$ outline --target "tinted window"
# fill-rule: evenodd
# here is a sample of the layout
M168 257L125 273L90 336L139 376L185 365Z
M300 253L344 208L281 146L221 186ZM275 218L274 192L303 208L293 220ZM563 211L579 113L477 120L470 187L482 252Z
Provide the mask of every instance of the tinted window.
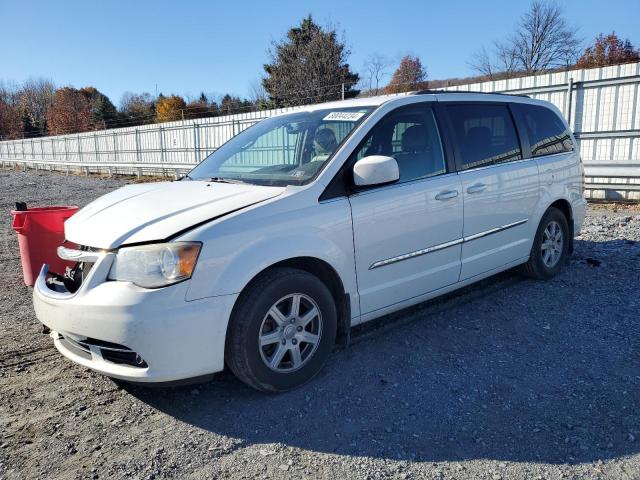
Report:
M446 169L444 156L436 121L431 108L420 106L410 106L398 109L385 117L372 129L356 152L356 160L371 155L380 155L391 156L396 159L400 173L400 183L445 173Z
M570 134L563 121L551 110L545 107L521 104L519 107L521 109L524 119L531 146L532 156L539 156L567 152L573 150L573 144L571 140Z
M456 104L447 106L461 159L462 168L467 169L492 164L522 159L522 155L514 124L508 108L502 105L478 104Z

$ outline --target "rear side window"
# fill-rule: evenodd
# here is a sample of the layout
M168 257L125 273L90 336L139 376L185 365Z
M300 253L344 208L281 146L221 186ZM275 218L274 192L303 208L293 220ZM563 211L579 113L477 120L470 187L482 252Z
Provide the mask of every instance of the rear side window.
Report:
M508 107L504 105L482 104L449 104L447 108L458 147L461 160L460 168L465 169L518 160L522 159L522 154L514 123Z
M550 109L540 106L522 104L518 106L523 115L531 147L532 157L568 152L573 150L573 145L570 134L563 121Z

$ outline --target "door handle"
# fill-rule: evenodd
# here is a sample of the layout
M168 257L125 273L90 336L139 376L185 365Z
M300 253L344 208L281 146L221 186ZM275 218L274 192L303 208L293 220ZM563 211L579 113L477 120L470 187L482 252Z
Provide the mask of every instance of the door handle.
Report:
M467 193L471 194L478 193L479 193L485 190L487 186L483 183L477 183L473 185L472 185L467 188Z
M456 190L444 190L446 191L439 192L435 197L436 200L445 200L454 198L458 196L458 191Z

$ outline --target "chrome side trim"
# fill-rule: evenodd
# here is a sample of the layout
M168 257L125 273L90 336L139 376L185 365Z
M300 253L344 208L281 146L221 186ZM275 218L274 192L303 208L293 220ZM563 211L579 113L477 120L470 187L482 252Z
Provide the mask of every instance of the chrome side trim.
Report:
M378 261L372 264L369 268L370 270L395 263L410 259L457 245L475 240L492 234L518 226L526 223L529 219L524 219L519 221L508 224L465 237L454 240L423 249Z
M506 230L525 223L529 220L527 219L522 220L505 225L491 229L472 235L463 238L463 241L466 242L470 241L490 235L501 231Z
M420 256L450 247L456 245L463 243L463 239L462 238L447 242L423 249L405 254L383 260L373 263L369 268L369 270L384 266Z
M60 245L57 249L57 253L60 258L68 261L83 262L96 263L101 256L101 252L86 251L68 248Z

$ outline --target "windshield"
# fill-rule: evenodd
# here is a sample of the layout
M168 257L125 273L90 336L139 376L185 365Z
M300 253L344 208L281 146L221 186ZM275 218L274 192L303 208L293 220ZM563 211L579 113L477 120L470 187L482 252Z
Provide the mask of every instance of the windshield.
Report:
M243 131L211 154L189 173L188 177L197 180L212 180L280 186L304 184L312 178L330 158L338 146L375 107L358 107L356 108L327 109L310 112L300 112L266 119Z

